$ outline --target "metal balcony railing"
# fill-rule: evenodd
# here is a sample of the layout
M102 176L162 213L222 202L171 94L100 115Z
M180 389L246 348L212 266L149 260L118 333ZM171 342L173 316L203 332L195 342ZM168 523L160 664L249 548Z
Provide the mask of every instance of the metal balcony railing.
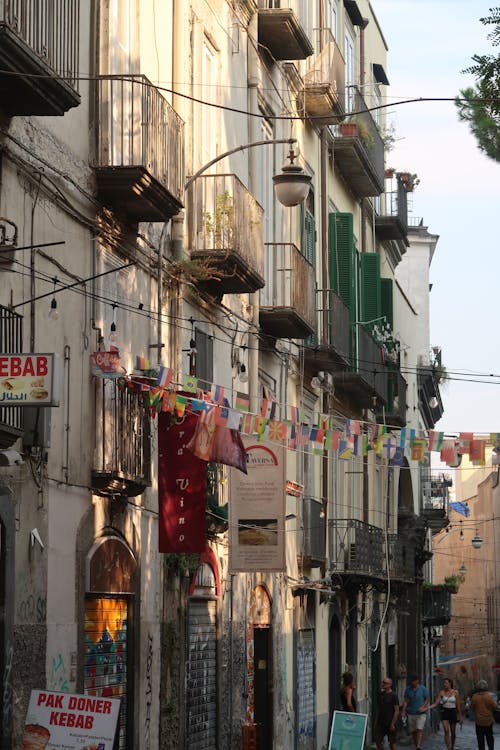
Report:
M211 263L216 263L224 274L221 284L225 286L225 292L254 291L264 286L264 256L263 209L235 174L223 174L219 175L203 175L197 178L190 187L189 240L192 259L206 259Z
M358 373L359 375L383 401L387 401L387 387L388 381L387 368L383 361L381 349L374 340L371 334L360 325L357 325L357 352L353 355L352 367L353 371Z
M372 577L384 577L384 535L382 529L355 519L330 519L329 524L329 558L331 570L339 573L354 574Z
M303 498L303 543L298 553L312 561L321 562L325 560L325 519L323 506L322 502L313 498Z
M125 176L128 169L142 170L146 176L142 179L136 178L132 187L137 202L153 188L152 179L158 183L158 189L167 193L172 205L171 216L183 206L184 186L184 123L172 107L155 86L144 76L134 76L133 80L114 76L104 76L97 79L97 113L98 117L96 169L100 170L113 169L114 185L119 185L126 177L116 173L118 168ZM106 182L106 191L109 198L112 189ZM165 194L163 201L169 200Z
M451 618L451 592L444 586L438 586L423 587L422 608L422 624L427 625L444 625L448 624Z
M414 581L415 577L415 545L400 535L388 534L389 556L389 572L391 579L405 581Z
M337 293L330 289L318 289L316 293L316 321L315 332L305 341L306 347L305 355L312 365L320 370L336 369L348 365L350 348L349 333L350 328L349 315L349 310Z
M97 416L96 423L97 435L94 465L92 472L92 486L96 494L134 496L140 494L151 483L150 417L143 393L133 391L114 380L104 380L97 383Z
M23 325L23 316L18 314L6 307L0 305L0 352L5 353L21 353L23 345L22 329ZM0 406L0 448L9 448L22 435L23 429L23 409L15 407Z
M79 14L80 0L0 0L0 26L4 25L8 27L32 50L59 75L65 78L73 88L78 89L77 77L78 73Z
M330 28L323 28L314 30L314 55L309 58L306 72L304 76L305 98L305 108L307 113L314 116L320 116L330 107L331 113L337 115L330 122L338 122L338 115L345 111L345 62Z
M293 243L265 243L266 286L260 291L260 311L261 323L266 330L276 336L299 338L308 335L314 330L315 322L315 289L314 268Z

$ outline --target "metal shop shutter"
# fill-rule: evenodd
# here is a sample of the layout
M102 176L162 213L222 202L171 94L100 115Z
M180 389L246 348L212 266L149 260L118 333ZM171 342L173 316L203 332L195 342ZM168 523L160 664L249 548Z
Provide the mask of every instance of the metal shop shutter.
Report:
M299 630L298 635L296 662L297 727L298 739L298 748L313 748L315 732L315 662L314 629Z
M188 617L188 653L186 681L187 709L187 746L191 750L217 750L217 712L216 613L216 601L208 600L193 600L189 602Z

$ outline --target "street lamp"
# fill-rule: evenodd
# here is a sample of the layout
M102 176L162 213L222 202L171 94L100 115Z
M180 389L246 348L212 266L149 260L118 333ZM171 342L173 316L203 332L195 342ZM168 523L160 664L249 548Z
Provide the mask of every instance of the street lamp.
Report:
M285 143L290 145L288 156L290 163L284 165L280 174L273 176L276 197L279 202L286 207L291 207L302 203L308 195L311 179L302 168L294 163L297 156L292 147L298 140L290 137L289 139L273 139L257 141L247 144L238 146L217 156L202 167L186 181L184 188L185 192L196 179L214 164L226 157L243 150L259 146L271 145Z
M482 545L483 541L482 537L478 534L477 528L476 527L476 532L474 537L473 537L471 542L473 547L478 550Z

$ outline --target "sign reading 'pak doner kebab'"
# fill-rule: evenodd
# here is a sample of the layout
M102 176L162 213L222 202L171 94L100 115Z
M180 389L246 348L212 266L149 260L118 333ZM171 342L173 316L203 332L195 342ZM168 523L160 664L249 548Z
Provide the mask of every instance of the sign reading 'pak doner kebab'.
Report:
M6 354L0 353L0 406L59 406L59 361L58 356L52 353L34 354Z
M36 690L32 690L30 699L21 750L92 750L112 750L121 700L94 696Z

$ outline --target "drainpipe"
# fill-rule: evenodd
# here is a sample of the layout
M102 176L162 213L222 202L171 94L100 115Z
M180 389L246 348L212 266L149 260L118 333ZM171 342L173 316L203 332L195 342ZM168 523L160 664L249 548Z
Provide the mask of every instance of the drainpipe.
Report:
M250 301L252 308L252 326L254 333L249 336L248 358L249 372L249 391L251 402L251 409L254 413L258 411L258 375L259 353L259 340L257 331L259 330L259 290L250 294ZM257 23L258 15L254 13L248 28L247 43L248 87L248 112L258 112L258 67L257 52L249 40L250 38L257 39L258 35ZM249 189L254 195L260 165L256 149L250 149L248 158L249 180ZM259 139L259 120L255 117L250 117L248 125L250 143Z
M321 130L320 137L320 210L321 232L321 272L322 304L322 338L327 344L329 340L329 333L328 328L330 295L327 291L330 287L328 261L328 207L327 184L328 154L328 129L325 125ZM324 529L325 551L327 542L327 515L329 488L328 481L328 453L325 449L322 458L322 503L324 515ZM325 414L329 412L329 397L327 392L322 393L322 409ZM326 569L324 563L321 572L323 578L326 574Z

